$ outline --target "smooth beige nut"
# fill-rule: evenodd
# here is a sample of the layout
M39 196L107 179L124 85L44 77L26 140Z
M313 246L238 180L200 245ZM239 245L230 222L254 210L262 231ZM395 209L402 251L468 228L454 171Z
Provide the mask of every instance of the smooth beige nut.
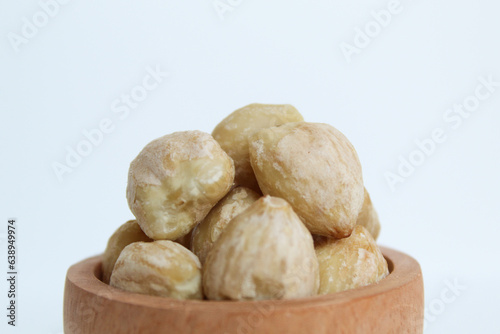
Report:
M286 201L267 196L260 199L230 222L210 251L203 269L203 283L205 295L211 300L257 300L298 298L315 295L317 291L319 282L318 273L318 265L311 235Z
M364 192L364 201L363 206L359 215L357 219L357 224L365 227L376 241L378 237L380 232L381 227L378 215L373 205L369 194L365 187Z
M193 232L191 247L192 251L197 255L203 265L206 258L213 245L227 225L231 220L246 209L257 200L260 198L260 195L251 189L244 187L237 187L232 190L215 206L201 223L196 226Z
M315 237L316 252L319 263L320 275L320 283L319 294L327 294L346 290L364 286L378 282L389 274L388 266L386 261L371 235L364 227L357 225L350 237L342 239L336 239L325 237Z
M283 105L261 104L254 103L237 110L232 113L219 123L215 128L212 133L215 138L234 161L236 170L235 183L250 188L254 190L259 191L258 185L256 180L249 160L248 149L248 137L262 129L291 122L303 121L303 117L293 106L286 104Z
M119 227L108 240L107 246L102 256L102 281L109 284L109 280L116 261L124 248L129 244L140 241L147 242L154 241L146 236L135 220L130 220Z
M279 197L287 200L312 233L339 238L350 236L363 203L363 183L361 166L355 149L343 134L332 126L326 124L299 122L261 130L249 139L249 147L251 163L260 187L264 194Z
M138 242L128 245L121 253L115 265L111 278L110 285L131 292L180 299L202 299L201 276L201 265L197 257L186 248L173 241L162 240L148 243Z
M204 218L215 204L229 192L234 180L234 167L232 159L223 151L218 143L208 134L198 131L186 131L173 133L157 139L148 144L131 163L128 176L127 196L129 207L136 217L139 224L146 235L156 240L161 239L175 240L189 233L195 225Z

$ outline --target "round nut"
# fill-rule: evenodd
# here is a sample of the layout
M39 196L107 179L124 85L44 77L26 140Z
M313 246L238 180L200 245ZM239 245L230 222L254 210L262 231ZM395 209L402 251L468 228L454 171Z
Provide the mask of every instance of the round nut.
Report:
M319 294L326 294L333 293L364 286L378 282L389 274L388 266L386 261L371 235L363 226L357 225L351 235L352 236L342 239L336 239L325 237L315 237L316 252L319 263L320 277L320 283Z
M261 130L249 139L249 148L251 163L262 192L266 195L276 196L287 200L312 233L316 234L341 238L349 236L355 226L357 217L363 204L363 183L361 166L355 149L343 134L332 126L326 124L299 122Z
M236 187L227 194L210 212L201 223L196 226L194 230L191 245L191 249L198 257L201 263L204 264L206 258L213 245L227 225L231 220L249 207L253 203L260 198L260 195L248 188L242 187Z
M381 227L378 215L373 205L369 194L365 187L364 192L364 201L363 206L359 215L357 219L357 225L361 225L365 227L376 241L378 237L380 232Z
M234 161L236 173L235 178L235 183L250 188L259 192L260 191L249 160L248 147L248 137L262 129L291 122L303 121L303 117L293 106L286 104L282 105L262 104L254 103L237 110L229 115L216 126L212 133L214 137Z
M205 295L211 300L256 300L297 298L315 295L317 291L319 282L318 273L318 265L311 235L286 201L267 196L258 200L242 213L234 218L225 229L208 254L203 270L203 283Z
M162 240L148 243L138 242L128 245L119 256L111 276L110 285L129 292L181 299L202 299L201 278L201 265L197 257L187 249L179 244L172 241Z
M154 140L147 145L131 163L129 173L127 191L127 200L130 207L143 231L151 238L156 240L163 239L175 240L189 233L192 228L205 217L214 205L230 190L234 180L234 166L231 158L223 151L218 143L208 134L198 131L186 131L173 133Z
M135 220L130 220L119 227L108 240L107 246L102 256L102 282L109 284L109 280L116 261L124 248L129 244L140 241L147 242L154 241L146 236Z

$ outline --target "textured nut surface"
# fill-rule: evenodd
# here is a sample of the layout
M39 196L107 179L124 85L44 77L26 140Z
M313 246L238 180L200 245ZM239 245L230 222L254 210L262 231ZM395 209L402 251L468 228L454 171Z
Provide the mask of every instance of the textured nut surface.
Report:
M363 183L361 166L355 149L343 134L332 126L325 124L300 122L302 123L290 123L277 127L261 130L249 139L249 147L251 163L260 187L263 193L282 198L288 201L312 233L316 234L341 238L349 236L356 223L357 218L363 203Z
M130 166L127 189L127 200L130 207L143 231L150 237L156 240L161 239L175 240L189 233L192 228L206 216L210 210L230 189L234 180L234 166L231 158L223 151L218 143L208 134L198 131L186 131L173 133L157 139L149 143L132 162Z
M250 188L254 190L259 191L258 185L249 161L248 148L248 137L262 129L287 123L303 121L303 117L293 106L286 104L282 105L260 104L254 103L237 110L229 115L216 126L212 133L215 138L234 161L236 170L235 183Z
M370 196L368 192L365 187L364 192L364 201L363 206L359 215L357 219L357 224L365 227L376 241L378 237L380 232L381 227L378 215L372 203Z
M104 283L108 283L115 263L123 249L128 245L134 242L140 241L149 242L153 240L145 235L135 220L130 220L119 227L108 240L107 246L102 256L102 280Z
M197 255L201 263L204 264L206 258L213 245L227 225L231 220L246 209L253 203L260 198L260 195L254 191L245 187L236 187L227 194L210 212L201 223L196 226L193 232L191 247L192 251Z
M342 239L336 239L325 237L315 237L316 251L319 264L320 276L320 283L319 294L327 294L346 290L364 286L375 283L387 276L389 272L387 263L380 250L369 232L363 226L357 225L350 237Z
M311 235L287 202L279 198L267 196L261 198L230 222L210 251L203 269L203 283L205 295L210 299L217 300L229 299L234 300L254 300L298 298L315 295L319 285L318 266Z
M187 249L179 244L172 241L162 240L148 243L138 242L128 245L119 256L112 274L110 284L115 287L131 292L180 299L202 299L201 278L201 265L197 257Z

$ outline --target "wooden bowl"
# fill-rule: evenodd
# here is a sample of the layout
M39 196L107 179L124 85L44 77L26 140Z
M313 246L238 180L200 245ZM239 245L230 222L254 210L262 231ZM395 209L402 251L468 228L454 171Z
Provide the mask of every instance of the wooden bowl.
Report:
M228 301L207 301L177 300L126 292L110 286L101 281L101 261L99 256L89 258L70 267L67 273L64 297L64 334L156 333L237 334L260 333L286 334L305 333L323 334L332 333L423 333L424 300L422 275L419 264L410 256L388 248L380 247L389 264L390 274L377 284L338 293L301 299L248 302Z

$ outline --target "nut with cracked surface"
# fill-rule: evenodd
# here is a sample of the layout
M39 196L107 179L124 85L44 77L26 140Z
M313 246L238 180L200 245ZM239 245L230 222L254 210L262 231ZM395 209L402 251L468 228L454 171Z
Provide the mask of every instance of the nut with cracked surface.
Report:
M300 122L287 124L262 130L249 138L250 160L261 190L266 195L276 196L287 200L311 232L315 234L341 238L349 236L355 226L357 217L363 204L363 182L361 165L354 147L342 133L328 124Z
M178 243L167 240L161 240L148 243L138 242L128 245L119 256L111 276L110 285L131 292L180 299L202 299L201 270L201 265L197 257L187 249Z
M206 258L213 245L227 225L232 219L245 210L252 204L260 198L260 195L251 189L244 187L236 187L227 194L210 212L201 223L196 226L193 233L191 245L191 249L198 257L203 265Z
M365 187L364 192L364 201L363 206L359 215L357 219L357 224L365 227L376 241L378 237L380 232L381 227L379 219L377 212L374 207L368 192Z
M250 207L231 221L218 239L209 253L203 268L203 283L205 295L211 300L252 300L287 299L311 296L316 294L319 282L318 271L318 264L314 249L312 237L288 203L283 199L266 196L253 203Z
M302 115L292 106L288 104L261 104L255 103L246 106L235 111L229 115L216 126L212 133L215 138L234 161L236 173L235 178L235 183L250 188L254 190L259 191L258 185L256 180L249 160L248 147L248 137L262 129L291 122L303 121Z
M128 245L138 241L149 242L154 241L145 235L138 224L135 220L130 220L119 227L108 240L107 246L102 256L102 281L109 284L109 280L116 261L118 258L122 250Z
M369 232L362 225L357 225L350 237L342 239L336 239L325 237L315 237L315 246L317 257L319 262L320 278L320 283L319 294L326 294L333 293L364 286L375 283L387 276L389 272L387 263L375 241Z
M174 240L182 237L189 233L195 225L204 218L215 204L229 192L234 180L234 165L232 160L222 149L212 136L200 131L186 131L173 133L154 140L147 145L132 162L130 166L127 189L127 200L130 207L143 231L151 238L156 240L165 239Z

